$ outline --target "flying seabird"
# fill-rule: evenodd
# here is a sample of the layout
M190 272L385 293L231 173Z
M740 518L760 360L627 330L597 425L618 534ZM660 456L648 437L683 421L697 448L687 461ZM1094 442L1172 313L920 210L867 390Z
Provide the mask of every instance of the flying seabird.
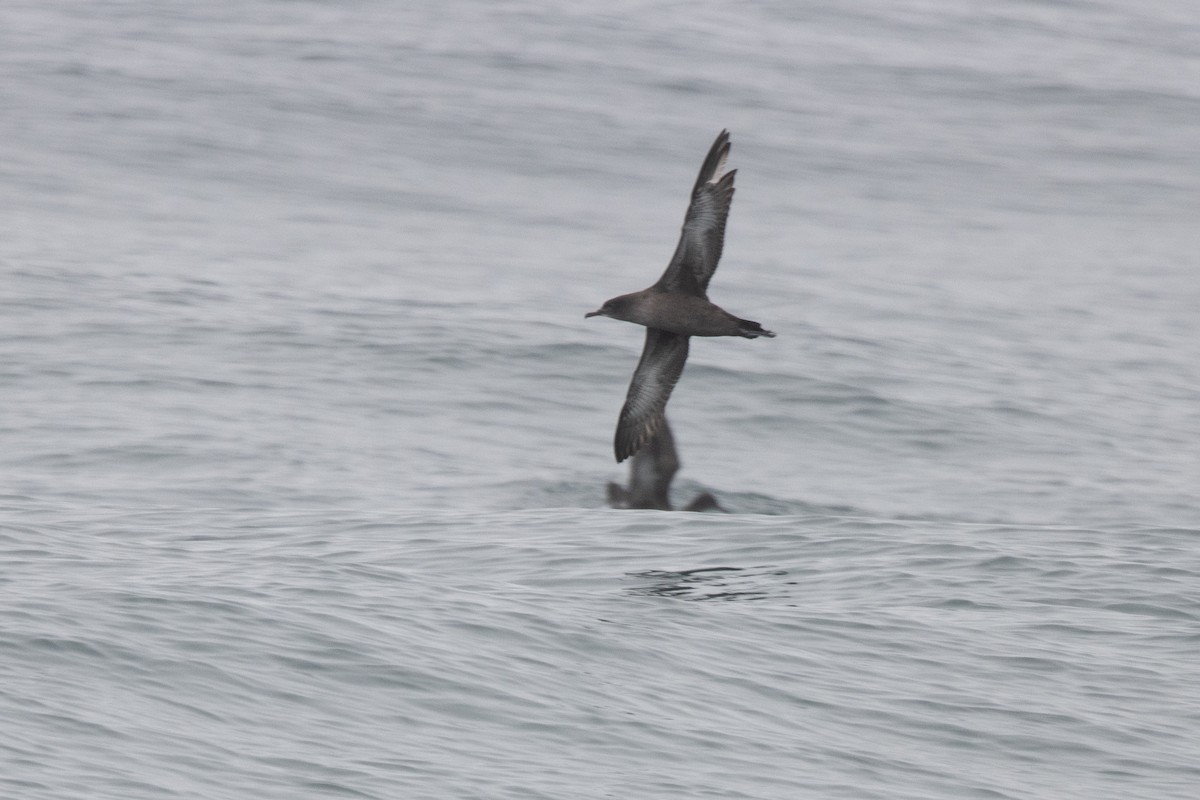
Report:
M612 508L672 510L669 495L669 487L680 465L671 429L664 416L657 426L655 432L630 461L629 489L613 482L608 483L607 492L609 504ZM710 492L702 492L685 507L686 511L724 510Z
M734 316L709 301L705 292L722 253L725 226L733 194L736 170L722 173L731 148L728 131L723 130L717 137L703 163L693 189L677 249L660 279L651 288L613 298L585 317L601 315L646 326L647 330L642 356L635 371L620 415L613 443L618 464L638 451L654 434L664 420L663 413L673 387L681 375L687 357L689 336L775 337L775 333L765 330L759 323Z

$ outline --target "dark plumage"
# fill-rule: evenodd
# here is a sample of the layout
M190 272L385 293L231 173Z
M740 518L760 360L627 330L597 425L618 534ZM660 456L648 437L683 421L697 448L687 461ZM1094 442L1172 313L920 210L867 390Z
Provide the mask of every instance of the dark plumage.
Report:
M610 481L607 492L609 504L615 508L672 510L669 494L670 485L680 466L679 458L671 429L664 415L656 427L656 431L631 459L628 489ZM704 492L696 496L683 510L690 511L724 510L710 492Z
M619 419L614 442L616 459L619 463L638 451L657 431L667 402L687 359L689 336L773 337L775 333L765 330L759 323L735 317L708 300L706 290L722 253L725 226L734 190L735 169L722 174L731 147L728 132L723 130L711 147L696 180L676 251L660 279L648 289L612 298L586 317L601 315L646 326L647 330L643 353L635 371Z

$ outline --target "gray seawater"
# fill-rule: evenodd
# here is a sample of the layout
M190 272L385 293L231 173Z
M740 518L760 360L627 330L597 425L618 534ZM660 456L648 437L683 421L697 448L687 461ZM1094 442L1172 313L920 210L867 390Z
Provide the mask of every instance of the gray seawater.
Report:
M16 798L1194 798L1200 788L1200 18L1189 1L664 4L285 2L6 2L0 12L0 795ZM606 510L603 484L625 474L611 459L611 434L643 337L635 326L582 317L606 298L653 282L673 249L691 180L720 128L732 130L739 186L712 298L780 333L776 340L698 341L669 409L683 461L675 498L711 489L731 514Z

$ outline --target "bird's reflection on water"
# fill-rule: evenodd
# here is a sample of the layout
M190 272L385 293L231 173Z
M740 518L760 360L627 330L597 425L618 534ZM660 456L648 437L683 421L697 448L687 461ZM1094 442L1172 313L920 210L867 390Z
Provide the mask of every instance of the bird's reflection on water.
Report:
M787 571L769 567L752 568L730 567L709 567L690 570L674 571L652 570L627 574L628 578L645 583L628 589L628 593L637 596L658 596L697 601L702 600L736 601L761 600L777 594L778 578L787 575Z

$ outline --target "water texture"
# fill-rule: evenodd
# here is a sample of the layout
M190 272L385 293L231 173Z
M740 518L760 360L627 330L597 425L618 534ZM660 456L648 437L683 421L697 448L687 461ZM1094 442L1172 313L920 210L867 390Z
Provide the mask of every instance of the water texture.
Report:
M1200 20L1188 2L743 4L364 3L5 3L0 28L0 795L17 798L1065 798L1193 798L1200 784L1200 313ZM612 296L651 284L669 259L699 161L719 129L731 129L738 187L712 299L780 334L775 340L697 340L669 408L683 463L676 500L709 489L731 514L621 512L604 509L604 484L626 474L611 458L611 435L643 338L635 326L582 315Z

